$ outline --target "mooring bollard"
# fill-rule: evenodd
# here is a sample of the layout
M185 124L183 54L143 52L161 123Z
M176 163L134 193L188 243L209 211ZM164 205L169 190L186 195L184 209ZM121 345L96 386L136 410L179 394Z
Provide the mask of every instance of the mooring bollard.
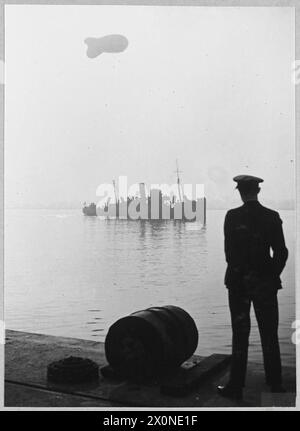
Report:
M176 306L169 306L160 307L153 307L140 311L134 313L115 322L109 329L105 342L105 350L107 361L114 370L116 374L131 379L146 379L161 375L166 370L178 367L193 355L198 345L198 332L194 321L190 315L184 310Z

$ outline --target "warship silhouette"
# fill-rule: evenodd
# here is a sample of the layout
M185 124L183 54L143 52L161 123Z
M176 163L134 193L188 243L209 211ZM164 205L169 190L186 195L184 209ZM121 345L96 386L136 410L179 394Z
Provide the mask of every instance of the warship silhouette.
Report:
M127 197L127 199L118 196L118 192L116 186L115 181L112 182L114 190L114 199L108 198L107 202L102 207L98 206L93 202L88 205L85 203L82 210L84 215L89 216L101 216L105 218L109 218L133 220L174 220L191 221L200 220L204 225L206 222L206 198L204 197L196 200L192 200L183 195L183 192L179 172L178 163L176 163L177 183L177 197L173 196L164 195L160 189L151 189L147 196L145 183L139 183L139 195L135 196Z

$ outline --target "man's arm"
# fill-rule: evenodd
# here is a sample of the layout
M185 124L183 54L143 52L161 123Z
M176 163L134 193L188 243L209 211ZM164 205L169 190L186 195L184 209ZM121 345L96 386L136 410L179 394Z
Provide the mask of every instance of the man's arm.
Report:
M231 223L230 212L227 212L224 223L224 246L226 262L228 263L232 263L234 259L234 252L232 244L233 239L232 232Z
M286 246L282 226L282 221L278 214L277 215L271 237L271 245L273 252L272 262L273 270L274 275L280 276L280 275L284 268L288 257L288 250Z

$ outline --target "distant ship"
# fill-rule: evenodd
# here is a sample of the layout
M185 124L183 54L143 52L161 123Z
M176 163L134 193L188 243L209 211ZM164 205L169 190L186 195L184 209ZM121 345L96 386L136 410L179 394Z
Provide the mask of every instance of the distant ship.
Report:
M139 184L139 197L135 197L119 198L114 179L113 181L114 193L114 204L109 199L103 207L97 207L95 203L88 205L85 203L82 210L85 215L90 216L101 216L105 218L118 219L141 220L172 220L193 221L200 220L202 224L206 224L206 197L195 200L190 200L183 196L183 192L179 175L179 170L177 161L176 160L177 188L178 198L163 195L162 191L158 189L151 189L150 194L146 197L146 191L144 182ZM133 213L130 208L134 209ZM187 214L191 215L188 218Z
M87 205L85 202L84 205L82 209L83 214L87 216L97 216L96 204L94 203L89 204L91 205Z

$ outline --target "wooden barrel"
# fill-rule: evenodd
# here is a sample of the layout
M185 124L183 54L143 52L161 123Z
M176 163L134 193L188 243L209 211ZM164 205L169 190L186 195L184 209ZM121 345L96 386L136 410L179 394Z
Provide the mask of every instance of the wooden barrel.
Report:
M105 342L105 351L107 360L117 374L132 379L139 379L150 378L160 374L167 369L179 366L186 360L191 357L198 345L198 332L194 321L188 313L179 307L170 305L162 307L153 307L140 311L134 313L115 322L109 329Z

